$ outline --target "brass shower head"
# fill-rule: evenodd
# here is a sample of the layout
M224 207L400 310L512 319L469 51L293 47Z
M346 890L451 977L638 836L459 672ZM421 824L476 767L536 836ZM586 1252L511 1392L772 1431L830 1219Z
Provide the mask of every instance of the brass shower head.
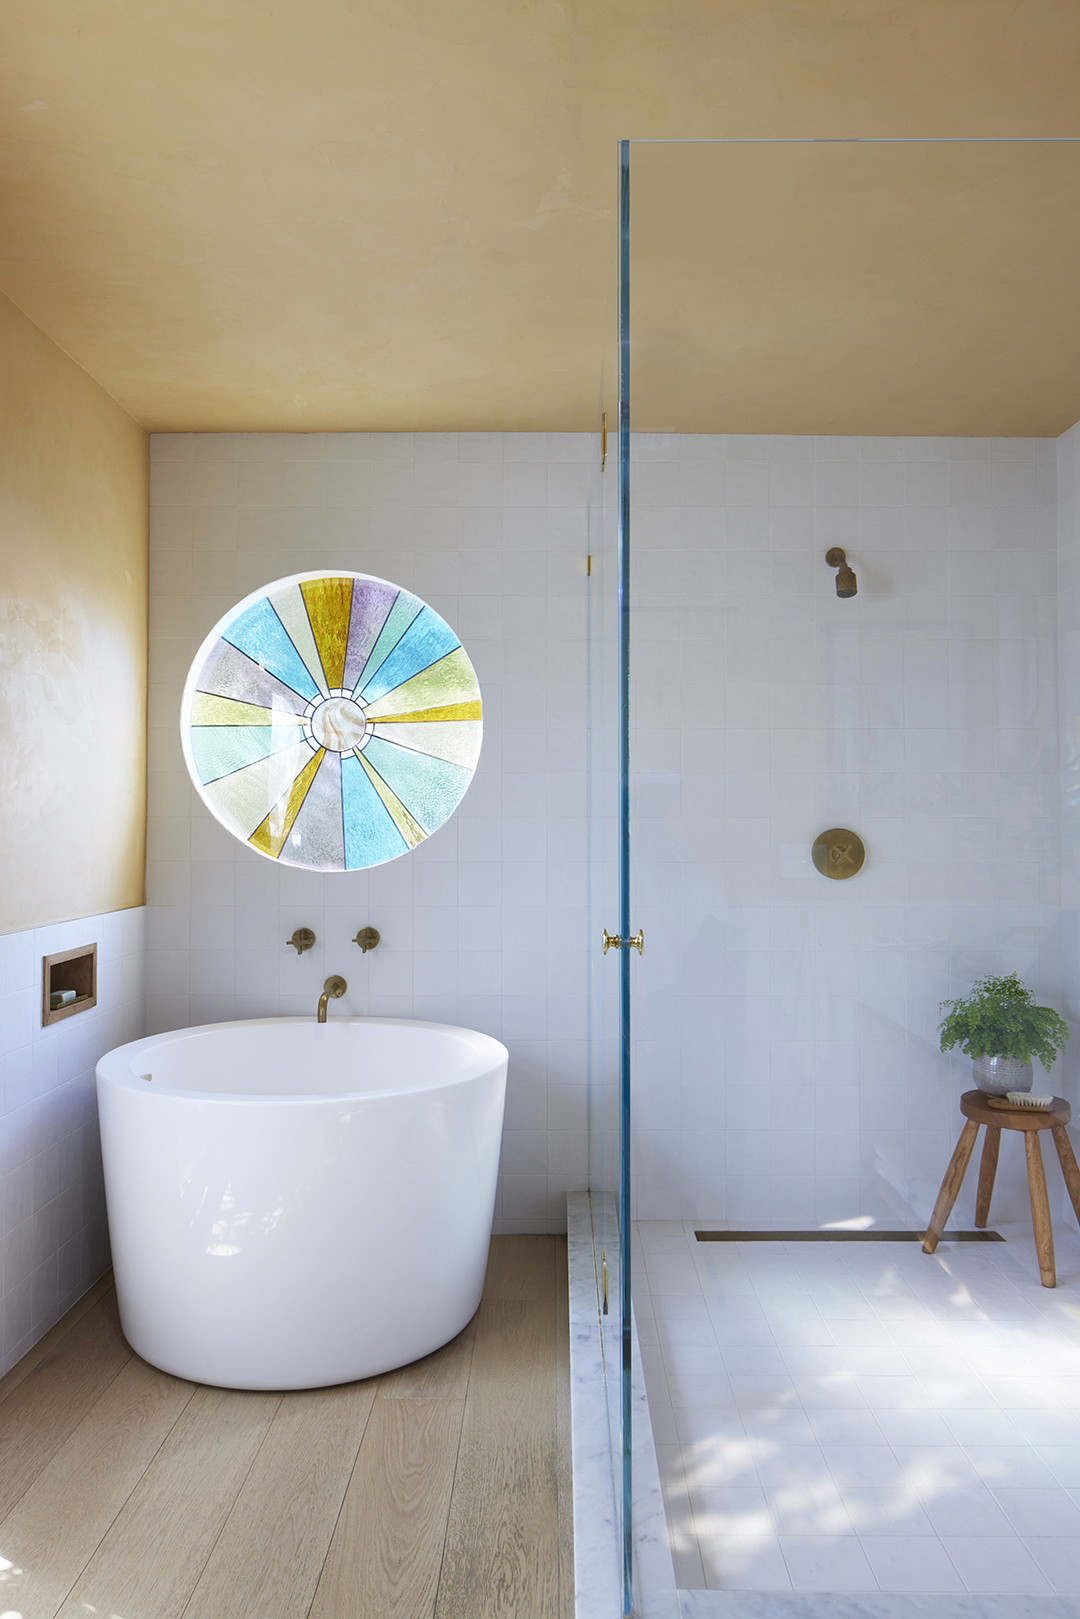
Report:
M848 563L844 550L838 547L831 547L826 554L826 562L828 566L838 569L836 580L836 591L838 598L853 598L857 593L857 580L854 572Z

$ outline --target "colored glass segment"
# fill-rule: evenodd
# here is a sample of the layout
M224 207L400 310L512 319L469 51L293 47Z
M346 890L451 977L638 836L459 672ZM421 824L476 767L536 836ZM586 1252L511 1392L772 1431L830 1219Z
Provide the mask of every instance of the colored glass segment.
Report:
M322 871L363 869L399 857L437 830L456 809L473 776L482 741L482 705L474 669L451 628L419 598L386 581L365 575L340 573L279 580L238 605L216 626L191 666L182 704L181 735L189 773L203 801L219 821L249 846L277 862Z

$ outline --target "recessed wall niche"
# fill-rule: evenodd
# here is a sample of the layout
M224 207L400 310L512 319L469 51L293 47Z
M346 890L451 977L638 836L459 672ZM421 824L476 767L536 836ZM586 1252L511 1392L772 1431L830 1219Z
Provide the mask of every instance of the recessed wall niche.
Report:
M94 1007L97 1002L97 942L78 948L45 956L42 963L42 1025L47 1026Z

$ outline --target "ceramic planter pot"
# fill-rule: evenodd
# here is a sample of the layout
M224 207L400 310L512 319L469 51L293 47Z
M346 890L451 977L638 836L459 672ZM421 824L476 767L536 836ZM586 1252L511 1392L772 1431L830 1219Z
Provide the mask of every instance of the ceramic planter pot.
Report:
M1009 1091L1030 1092L1033 1084L1033 1064L1009 1056L984 1056L973 1060L973 1071L978 1088L985 1093L997 1096L1005 1096Z

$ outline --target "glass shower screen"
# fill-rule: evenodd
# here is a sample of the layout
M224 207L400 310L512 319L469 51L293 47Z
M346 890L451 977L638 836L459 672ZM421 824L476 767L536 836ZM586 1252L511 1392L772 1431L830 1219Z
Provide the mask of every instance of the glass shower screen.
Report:
M668 1514L693 1516L693 1449L679 1413L725 1376L713 1337L695 1355L672 1351L653 1292L715 1321L725 1308L717 1254L693 1243L696 1227L760 1230L917 1226L956 1105L936 1045L937 1003L977 966L989 936L1037 974L1057 947L1057 719L1047 696L1055 650L1048 623L1055 565L1048 445L1080 418L1080 146L1074 141L813 141L621 143L619 562L610 590L618 594L620 935L644 932L645 954L621 948L621 1197L625 1346L623 1360L624 1612L647 1575L634 1551L629 1287L649 1322L650 1403L683 1451ZM814 841L833 828L857 835L866 861L844 881L814 865ZM692 1557L677 1570L680 1584L694 1583Z

